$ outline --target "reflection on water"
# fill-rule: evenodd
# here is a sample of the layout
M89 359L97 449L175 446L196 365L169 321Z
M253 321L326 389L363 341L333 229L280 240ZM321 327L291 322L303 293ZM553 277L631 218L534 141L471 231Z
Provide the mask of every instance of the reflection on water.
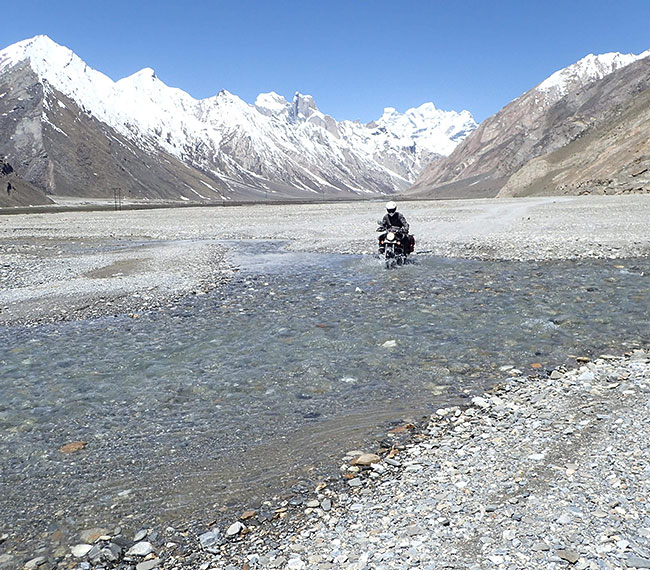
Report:
M60 525L106 524L133 510L147 514L146 521L185 516L210 517L218 507L231 503L251 504L319 462L332 466L340 452L373 435L386 420L425 413L504 378L500 366L513 365L532 372L530 363L542 363L542 372L568 360L569 356L620 350L627 343L647 341L650 264L646 260L531 263L428 259L388 272L373 257L285 254L277 244L246 243L237 245L242 268L234 282L215 294L190 298L173 309L131 318L125 316L28 328L0 328L0 452L1 456L0 511L8 514L7 524L25 528L35 522L25 513L41 503L66 513ZM57 450L62 444L78 440L88 441L85 451L66 457Z

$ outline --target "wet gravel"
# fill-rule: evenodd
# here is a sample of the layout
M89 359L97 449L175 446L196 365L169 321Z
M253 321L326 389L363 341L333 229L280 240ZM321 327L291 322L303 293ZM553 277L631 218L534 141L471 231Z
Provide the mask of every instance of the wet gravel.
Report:
M560 367L545 375L527 376L510 367L507 380L489 392L474 396L466 405L439 409L424 426L397 424L373 450L351 450L341 459L340 476L323 481L298 484L284 497L272 497L224 523L125 532L118 526L81 531L77 543L60 546L54 555L36 551L27 556L0 553L0 567L164 569L202 568L245 569L265 568L300 569L468 569L497 568L591 569L648 568L650 564L650 511L646 500L650 491L650 353L635 348L622 357L606 355L573 368ZM1 535L0 542L10 543L17 538Z
M312 490L313 504L299 513L288 530L281 523L267 528L243 524L250 535L241 540L221 536L221 550L204 557L209 566L221 568L377 568L470 568L562 568L601 569L650 567L650 511L647 500L650 490L650 353L636 349L622 358L607 355L574 369L557 369L545 377L524 377L513 369L511 378L491 392L473 398L468 406L439 409L432 418L420 442L395 451L382 450L369 467L355 468L350 453L341 469L348 485L344 491ZM180 560L171 555L164 567L180 567ZM322 508L325 500L335 505L330 509Z

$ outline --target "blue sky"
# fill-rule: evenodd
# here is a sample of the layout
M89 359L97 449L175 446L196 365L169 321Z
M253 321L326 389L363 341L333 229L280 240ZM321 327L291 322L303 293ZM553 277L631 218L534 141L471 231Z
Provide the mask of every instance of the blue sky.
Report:
M639 53L650 48L650 0L481 1L477 0L418 1L410 0L277 0L153 1L23 0L5 18L0 31L0 47L43 33L74 51L90 65L116 80L150 66L166 84L183 89L198 98L210 97L223 88L252 103L259 92L275 91L290 99L296 91L313 95L319 108L335 118L368 121L379 117L386 106L402 111L432 100L441 110L469 110L480 122L561 67L565 67L588 54L614 51Z

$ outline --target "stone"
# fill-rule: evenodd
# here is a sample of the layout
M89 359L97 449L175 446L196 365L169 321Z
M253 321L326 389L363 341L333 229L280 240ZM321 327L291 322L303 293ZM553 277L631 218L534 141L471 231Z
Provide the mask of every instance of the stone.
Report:
M136 565L136 570L152 570L158 566L159 566L160 562L161 562L159 558L154 558L154 559L143 561Z
M650 559L633 556L627 558L626 562L628 567L633 568L643 568L645 569L650 568Z
M0 554L0 568L9 567L7 566L13 565L14 556L10 555L5 553L6 554Z
M92 548L92 545L88 544L77 544L70 549L73 556L77 558L81 558L85 557Z
M323 511L328 512L330 511L332 507L332 503L330 499L329 498L325 498L321 503L320 505Z
M490 402L486 399L482 397L476 397L472 398L472 404L478 407L478 408L485 409L489 408L491 406Z
M25 563L24 568L27 570L33 570L46 563L47 559L47 558L43 556L39 556L32 559Z
M113 543L110 543L101 550L101 558L106 561L115 562L119 560L122 553L122 549L117 545Z
M562 549L556 551L556 555L563 560L567 561L571 564L575 564L579 560L580 556L578 552L572 550Z
M101 554L102 548L101 544L95 544L90 550L87 555L90 560L94 562L97 562L101 560Z
M397 346L397 341L395 340L388 340L382 344L382 347L387 348L393 348Z
M242 532L245 528L245 526L240 522L238 521L230 525L226 531L226 536L230 538L231 538L237 535Z
M64 445L59 448L59 451L65 454L69 454L77 452L83 449L87 446L87 442L81 441L76 441Z
M289 560L287 564L287 568L290 570L302 570L305 568L305 564L302 560L302 559L298 557L294 557Z
M144 542L138 542L127 551L127 556L140 556L144 557L153 552L153 548L150 542L142 541Z
M240 517L241 520L247 520L251 519L255 517L257 513L255 510L248 510L243 513Z
M422 534L423 534L423 530L417 525L413 524L406 527L405 531L405 535L410 537L415 536Z
M318 500L314 499L315 500L309 500L306 504L305 506L308 508L314 509L320 507L320 503Z
M378 455L369 453L365 453L353 459L351 463L358 466L369 466L373 464L373 463L377 463L381 461L381 459Z
M88 529L80 532L79 536L81 543L85 543L92 544L96 542L101 536L109 535L109 530L102 528L94 528L92 529Z
M362 486L362 482L359 478L356 478L348 480L348 485L353 488L358 488Z
M223 539L219 530L218 529L214 529L203 534L199 536L199 540L203 549L211 553L219 553L219 547L223 543Z
M546 552L550 550L549 546L546 542L540 541L533 544L532 549L533 551L538 552Z
M136 533L133 540L136 543L144 540L148 535L148 529L142 529Z

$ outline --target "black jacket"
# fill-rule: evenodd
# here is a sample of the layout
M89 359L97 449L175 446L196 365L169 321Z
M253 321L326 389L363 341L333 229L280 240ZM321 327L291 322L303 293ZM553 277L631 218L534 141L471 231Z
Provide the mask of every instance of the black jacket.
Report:
M387 229L391 227L401 227L407 235L409 231L409 225L406 220L404 216L400 213L396 211L395 213L391 214L387 213L383 218L381 222L380 227Z

